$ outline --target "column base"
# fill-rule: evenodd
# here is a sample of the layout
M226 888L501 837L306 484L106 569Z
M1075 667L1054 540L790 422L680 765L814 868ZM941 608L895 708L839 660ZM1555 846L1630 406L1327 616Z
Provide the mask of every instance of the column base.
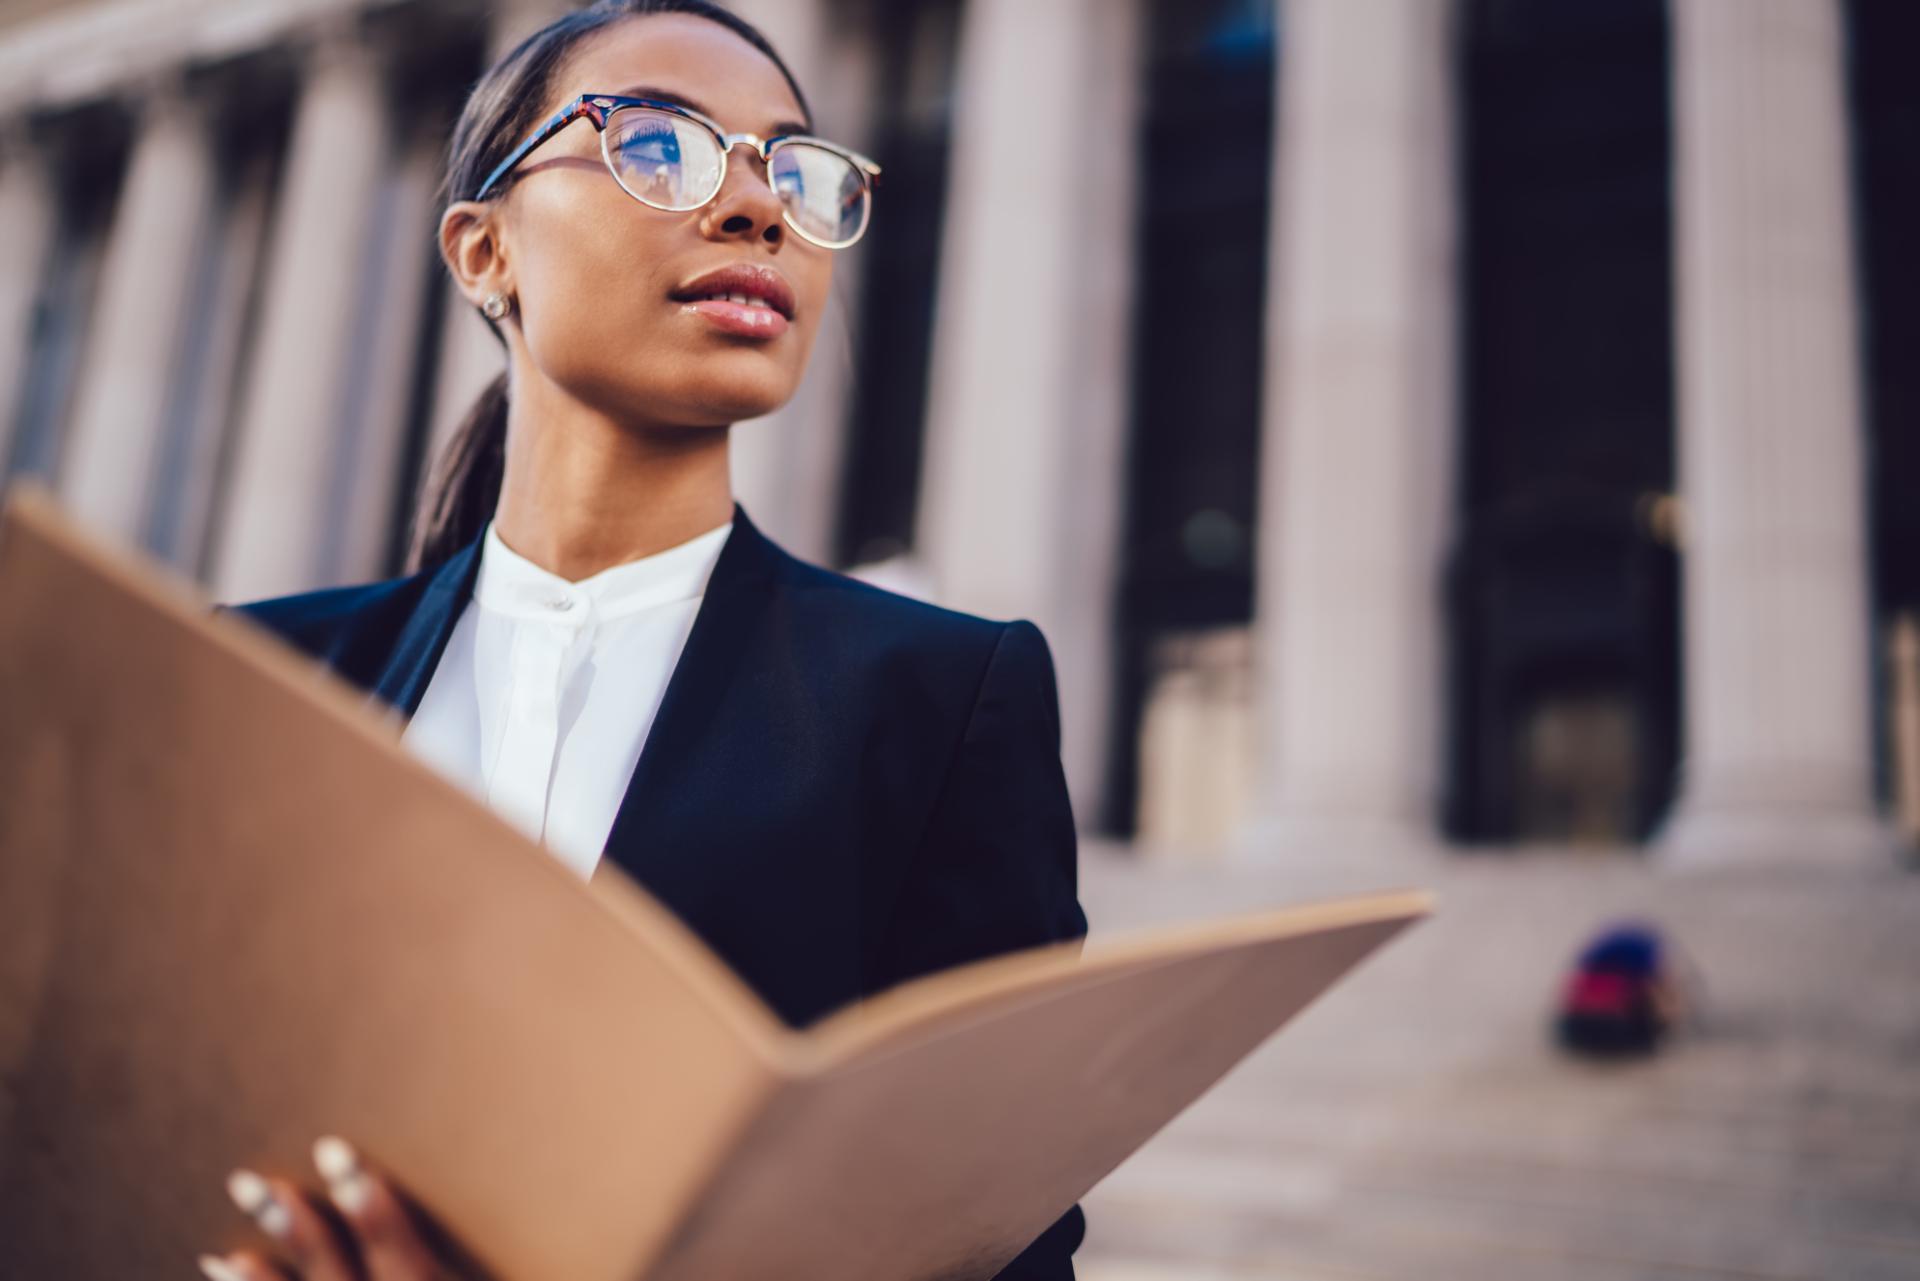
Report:
M1240 864L1285 867L1288 871L1335 880L1344 888L1385 888L1430 881L1447 848L1432 826L1392 812L1311 808L1284 808L1254 818L1239 831L1232 844L1232 858Z
M1738 807L1683 804L1654 840L1655 865L1667 871L1814 870L1858 874L1889 872L1915 866L1894 828L1870 810Z

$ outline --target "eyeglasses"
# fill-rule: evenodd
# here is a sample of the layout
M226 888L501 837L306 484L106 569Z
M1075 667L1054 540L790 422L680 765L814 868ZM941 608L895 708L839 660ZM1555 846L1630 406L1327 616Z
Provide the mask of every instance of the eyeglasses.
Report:
M799 235L822 248L846 248L861 238L870 217L871 193L881 166L856 152L808 135L787 134L764 140L751 133L729 134L714 120L678 104L646 98L583 94L530 135L491 173L474 198L481 201L534 149L578 118L590 119L599 133L603 158L619 185L639 202L664 211L689 211L706 205L718 195L726 176L728 155L741 141L749 144L767 169L769 185L782 204L784 221Z

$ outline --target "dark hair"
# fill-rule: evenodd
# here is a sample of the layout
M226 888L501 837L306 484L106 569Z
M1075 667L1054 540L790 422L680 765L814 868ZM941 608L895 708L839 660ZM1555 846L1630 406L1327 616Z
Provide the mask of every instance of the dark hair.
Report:
M763 34L748 21L708 0L598 0L590 6L561 16L524 39L477 79L453 131L438 202L440 208L458 200L473 199L488 174L539 124L557 68L585 37L627 18L660 14L687 14L713 21L735 32L770 59L786 79L806 120L812 117L807 101L793 74ZM509 375L503 371L486 387L451 436L440 459L432 461L431 479L414 515L412 567L416 569L442 562L479 535L497 505L503 476L509 390ZM506 341L496 321L486 321L504 347Z

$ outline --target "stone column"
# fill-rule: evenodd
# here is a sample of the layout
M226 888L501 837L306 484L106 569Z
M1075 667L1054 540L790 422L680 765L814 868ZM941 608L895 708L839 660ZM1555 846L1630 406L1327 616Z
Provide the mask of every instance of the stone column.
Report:
M1442 568L1452 477L1455 259L1452 162L1451 5L1430 0L1291 0L1283 12L1268 300L1269 367L1264 396L1256 586L1256 674L1261 752L1245 846L1248 857L1312 855L1344 858L1425 848L1437 840Z
M1836 0L1766 3L1749 0L1677 0L1674 6L1680 484L1684 502L1686 746L1680 801L1662 840L1670 863L1685 866L1772 863L1842 865L1878 860L1893 844L1871 802L1868 627L1862 438L1841 17Z
M1063 754L1077 814L1084 823L1096 813L1108 720L1118 513L1127 404L1127 320L1131 295L1136 5L1112 0L971 0L964 10L929 402L926 449L915 548L942 603L998 618L1028 617L1044 630L1055 656L1063 723Z
M279 194L265 269L262 315L243 397L223 525L218 533L212 585L217 600L236 601L320 586L327 524L343 517L328 506L339 440L352 329L366 319L361 309L375 193L385 162L388 128L378 60L349 24L326 27L310 50Z
M0 124L0 482L7 476L12 449L14 429L42 272L55 230L57 192L46 160L22 121L15 119Z
M376 243L371 246L370 294L354 341L347 384L350 394L343 419L343 446L333 478L334 494L328 508L340 517L325 542L324 576L330 581L362 581L383 575L394 528L425 308L429 299L427 270L439 210L433 205L446 138L435 130L416 130L405 140L381 195Z
M207 317L188 314L189 290L214 199L215 163L206 110L178 77L168 76L131 100L136 132L129 166L115 209L60 475L60 490L73 512L100 532L133 545L146 529L168 398L183 347L182 327L206 324Z
M246 155L233 157L234 170L223 182L218 232L205 299L205 318L193 388L181 400L179 418L169 425L161 455L154 518L145 534L151 549L178 569L208 582L213 549L209 538L216 527L223 455L236 417L238 373L245 359L251 325L249 302L266 252L275 184L273 158L265 147L253 146ZM245 101L225 109L246 110Z
M735 494L757 523L796 554L821 562L830 557L839 499L846 421L853 374L852 333L858 317L852 305L860 296L862 249L835 252L833 292L816 337L805 378L790 401L772 414L736 425L731 434L730 453ZM860 150L869 150L863 127L874 73L873 43L866 29L833 30L827 0L742 0L731 7L762 29L807 91L819 134ZM885 218L884 190L877 201L875 219Z

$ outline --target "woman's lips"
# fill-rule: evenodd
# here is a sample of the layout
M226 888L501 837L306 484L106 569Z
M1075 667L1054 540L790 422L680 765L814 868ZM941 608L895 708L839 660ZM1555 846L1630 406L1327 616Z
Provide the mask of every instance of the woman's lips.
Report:
M707 299L682 303L683 312L697 314L722 332L750 338L771 339L785 332L789 324L787 318L772 307L737 303L723 299Z

